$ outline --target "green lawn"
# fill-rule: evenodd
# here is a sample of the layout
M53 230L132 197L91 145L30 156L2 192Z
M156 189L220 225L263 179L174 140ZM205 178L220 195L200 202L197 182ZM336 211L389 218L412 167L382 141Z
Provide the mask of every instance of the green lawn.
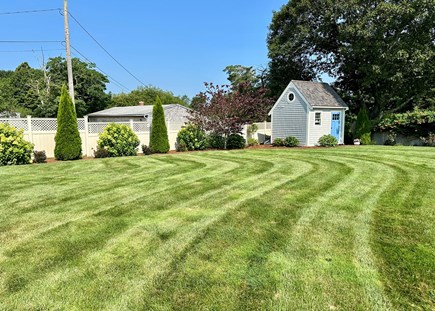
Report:
M157 156L105 159L13 167L0 167L0 310L172 310L342 310L435 309L435 148L362 146L325 149L274 149L225 152L219 151Z

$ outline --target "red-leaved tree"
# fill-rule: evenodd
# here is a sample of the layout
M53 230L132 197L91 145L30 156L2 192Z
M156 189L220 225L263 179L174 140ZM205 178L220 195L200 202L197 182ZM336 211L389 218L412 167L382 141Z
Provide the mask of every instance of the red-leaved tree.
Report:
M272 106L275 101L266 95L268 89L262 88L254 88L248 83L242 83L232 87L227 85L215 85L212 83L205 83L206 91L199 94L196 98L195 109L191 114L190 121L205 130L214 134L226 137L232 134L241 133L243 126L254 122L261 122L266 119L268 111Z

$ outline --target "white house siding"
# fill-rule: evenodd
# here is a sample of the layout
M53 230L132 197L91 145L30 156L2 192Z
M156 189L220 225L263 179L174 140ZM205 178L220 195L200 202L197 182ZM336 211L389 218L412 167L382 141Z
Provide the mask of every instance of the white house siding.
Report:
M302 146L307 144L307 116L308 110L307 106L302 99L292 87L289 87L280 98L279 102L275 106L271 114L272 122L272 141L277 138L285 138L289 136L293 136L297 138ZM288 96L290 92L294 92L295 96L294 101L290 102Z
M308 146L316 146L318 143L318 141L321 136L331 134L331 124L332 112L340 112L340 117L341 133L339 141L339 145L344 143L344 126L345 110L335 109L316 109L309 112L309 135ZM320 111L321 115L321 125L315 125L315 113Z

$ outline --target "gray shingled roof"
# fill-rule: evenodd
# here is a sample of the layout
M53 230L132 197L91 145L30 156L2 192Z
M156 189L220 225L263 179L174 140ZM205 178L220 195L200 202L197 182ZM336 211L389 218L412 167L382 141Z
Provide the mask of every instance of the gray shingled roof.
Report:
M341 98L333 89L330 85L326 83L312 82L308 81L292 80L293 83L299 91L313 108L337 107L342 108L349 108L346 104Z
M135 117L142 117L146 115L152 114L153 105L145 105L143 106L133 106L119 107L115 107L100 111L89 114L87 116L96 117L118 117L122 116ZM178 106L183 107L183 106L176 104L168 104L163 106L164 110L166 111L170 109L174 108Z

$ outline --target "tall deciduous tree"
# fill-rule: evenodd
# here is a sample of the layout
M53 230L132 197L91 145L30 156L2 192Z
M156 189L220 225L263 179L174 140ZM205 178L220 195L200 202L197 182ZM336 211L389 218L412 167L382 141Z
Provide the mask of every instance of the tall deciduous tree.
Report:
M397 0L393 1L381 0L292 0L279 11L274 13L268 38L271 80L278 81L279 88L283 89L289 80L286 74L291 72L295 65L303 72L308 74L308 78L326 73L337 79L336 86L350 105L353 111L357 112L362 105L366 105L372 119L380 118L384 112L406 111L414 107L425 108L434 107L435 97L435 4L433 0Z
M157 97L153 108L152 123L151 127L150 140L150 148L153 152L158 153L167 153L170 148L166 123L163 106L161 101L159 97Z
M80 137L75 109L66 87L62 87L57 119L57 130L55 138L55 148L54 152L56 160L75 160L80 158L82 153L82 145Z
M273 100L266 96L267 89L261 88L252 88L249 81L232 87L215 85L212 83L205 83L206 91L197 95L198 98L196 110L192 112L190 119L192 123L198 125L205 130L221 136L228 137L229 135L241 132L243 125L254 122L260 122L265 120L268 111L273 104Z

